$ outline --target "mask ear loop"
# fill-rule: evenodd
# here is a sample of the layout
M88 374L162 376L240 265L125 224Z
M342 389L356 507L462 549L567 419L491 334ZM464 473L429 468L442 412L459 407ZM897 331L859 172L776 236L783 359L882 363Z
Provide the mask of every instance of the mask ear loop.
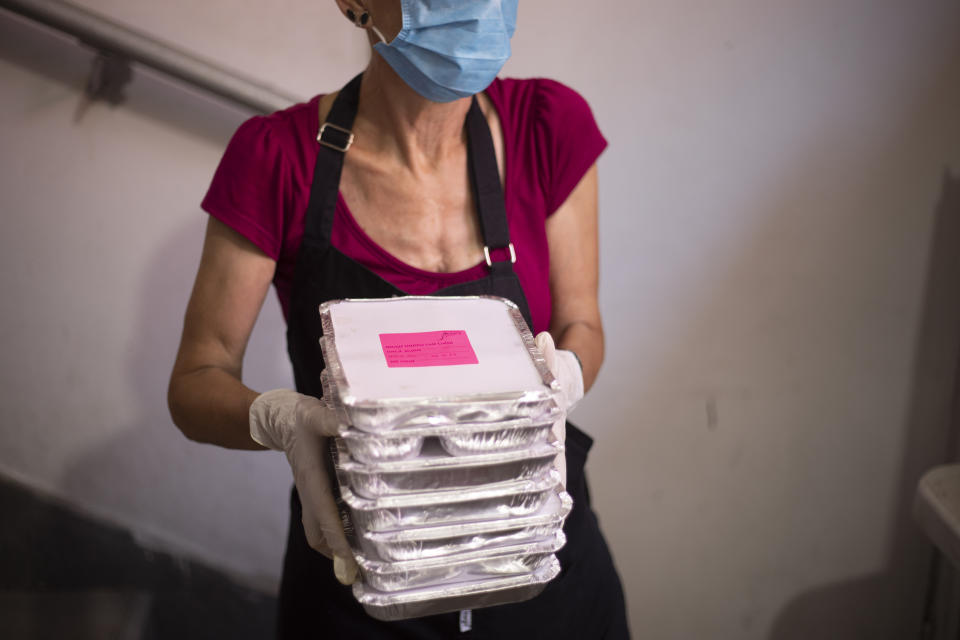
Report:
M375 25L371 24L370 27L380 40L383 44L387 45L389 44L385 38L382 33Z

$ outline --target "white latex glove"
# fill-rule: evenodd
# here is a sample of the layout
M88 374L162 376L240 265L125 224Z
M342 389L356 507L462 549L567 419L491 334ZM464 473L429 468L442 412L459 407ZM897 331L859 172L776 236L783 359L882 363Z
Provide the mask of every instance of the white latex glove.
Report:
M327 438L337 434L341 423L334 411L321 400L286 389L278 389L260 394L251 405L249 413L250 434L253 440L266 447L284 452L290 465L302 505L303 515L302 520L307 541L313 549L333 559L335 575L342 584L350 584L355 580L358 568L344 533L339 512L334 501L327 469Z
M566 404L564 409L569 413L584 395L584 383L581 365L575 354L568 350L556 349L552 336L547 332L540 332L535 338L536 345L542 353L551 372L558 381Z
M584 396L584 386L581 366L573 352L566 350L556 350L552 336L547 332L542 332L535 337L536 344L542 353L551 372L558 381L562 390L564 401L564 415L552 425L552 434L556 441L565 444L565 432L566 416L575 404ZM555 462L555 468L561 476L562 486L566 489L566 462L565 455L558 455Z

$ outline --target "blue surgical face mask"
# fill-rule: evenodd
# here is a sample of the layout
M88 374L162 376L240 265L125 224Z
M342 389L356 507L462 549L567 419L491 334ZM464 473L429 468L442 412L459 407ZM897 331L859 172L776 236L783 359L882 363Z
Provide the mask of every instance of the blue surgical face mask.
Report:
M373 47L406 83L423 97L436 102L448 102L483 91L493 81L511 54L510 40L515 30L518 0L401 0L404 26L392 42L387 43L379 31L375 30L382 41Z

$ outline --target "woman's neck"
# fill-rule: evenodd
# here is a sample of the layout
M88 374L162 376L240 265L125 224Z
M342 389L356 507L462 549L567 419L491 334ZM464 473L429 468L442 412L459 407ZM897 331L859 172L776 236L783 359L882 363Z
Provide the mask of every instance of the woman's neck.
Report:
M425 99L408 86L375 50L361 83L359 107L354 131L360 136L364 135L374 152L390 154L413 170L431 171L446 160L451 154L462 153L466 142L464 127L467 112L470 106L470 98L465 98L446 103L437 103Z

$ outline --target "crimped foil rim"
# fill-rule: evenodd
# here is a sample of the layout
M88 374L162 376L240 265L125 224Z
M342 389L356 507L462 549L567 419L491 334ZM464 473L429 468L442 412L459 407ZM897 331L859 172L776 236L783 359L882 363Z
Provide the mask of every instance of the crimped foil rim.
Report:
M558 409L545 416L512 418L503 421L481 422L460 422L453 424L400 426L385 432L374 432L366 431L353 427L349 427L340 433L341 437L362 441L368 439L377 440L385 438L428 437L443 437L451 435L459 435L463 433L483 433L496 431L519 430L551 427L553 423L566 416L564 411Z

